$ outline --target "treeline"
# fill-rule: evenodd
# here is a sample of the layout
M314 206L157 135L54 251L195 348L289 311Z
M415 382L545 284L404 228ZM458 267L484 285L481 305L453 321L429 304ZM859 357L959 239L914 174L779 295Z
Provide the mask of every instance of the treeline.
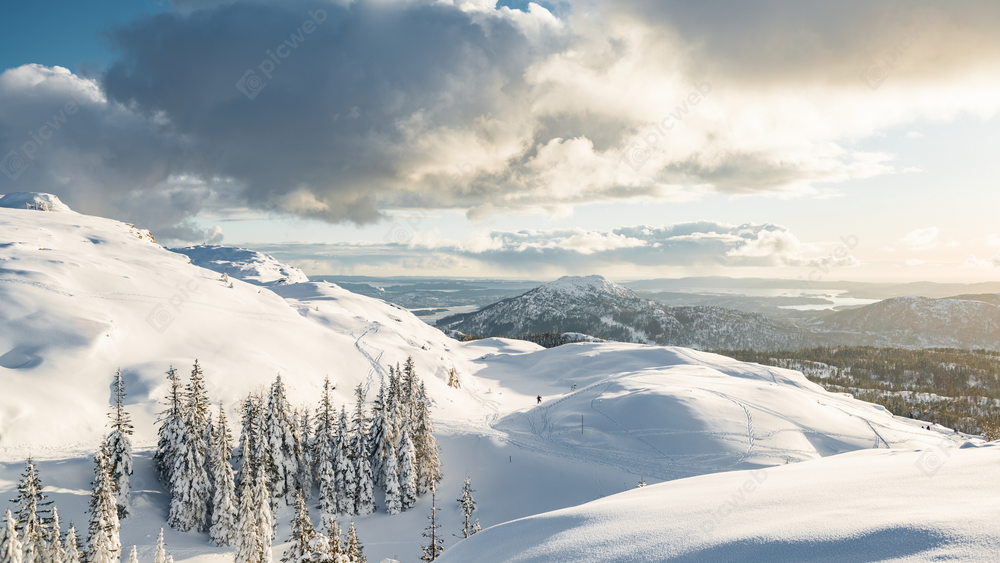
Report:
M850 393L858 399L882 405L895 415L913 417L936 422L968 433L979 434L1000 421L1000 353L987 350L964 350L948 348L910 349L866 347L819 347L794 351L764 352L749 350L715 352L740 360L802 371L810 380L819 384L829 391Z
M572 333L566 333L555 331L556 332L528 333L503 338L522 340L532 342L546 348L552 348L571 343L591 341L590 338L606 340L600 337L592 337L585 335L581 339L581 333L576 332ZM463 342L472 341L488 338L488 336L480 335L472 335L456 332L457 339Z

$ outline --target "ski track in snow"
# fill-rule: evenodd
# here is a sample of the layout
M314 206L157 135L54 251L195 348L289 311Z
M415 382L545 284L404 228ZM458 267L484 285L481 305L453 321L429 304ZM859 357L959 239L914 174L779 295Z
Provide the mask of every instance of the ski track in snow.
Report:
M381 364L381 359L384 353L384 350L362 340L366 336L370 333L378 333L381 327L381 323L372 320L372 324L368 325L355 340L355 347L369 362L371 366L366 376L364 387L364 391L365 397L367 397L377 374L380 382L385 380L388 375ZM366 347L370 348L376 353L375 357L364 348ZM353 332L350 336L354 336Z

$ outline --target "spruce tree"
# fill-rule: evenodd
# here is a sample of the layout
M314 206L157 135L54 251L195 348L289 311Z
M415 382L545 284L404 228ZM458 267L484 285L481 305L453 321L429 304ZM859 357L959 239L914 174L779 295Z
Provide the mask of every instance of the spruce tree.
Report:
M237 473L235 481L238 488L242 487L242 483L247 479L253 480L254 469L251 461L255 452L259 450L263 441L260 423L262 419L261 413L263 409L262 397L251 392L241 404L241 430L238 447L233 454L234 462L237 468Z
M132 550L131 548L129 559L129 563L138 563L137 549L135 545L133 545Z
M387 461L384 468L385 478L385 505L386 513L391 515L399 513L402 509L401 496L398 473L397 456L395 450L393 449L387 453Z
M184 424L178 449L175 456L171 484L172 496L167 524L180 531L196 530L200 532L207 532L210 524L210 505L212 494L209 471L210 449L213 429L209 418L209 403L205 388L204 375L196 359L185 393Z
M237 519L238 503L235 490L234 473L230 461L232 454L232 439L227 423L224 409L220 403L218 421L215 429L214 448L212 458L213 480L215 490L212 505L212 523L209 531L211 540L218 546L224 546L233 545L237 538Z
M416 412L417 408L418 390L419 379L416 370L413 358L409 356L404 365L402 377L400 384L400 396L399 400L401 407L401 419L415 425L417 416ZM411 430L415 430L415 426L411 426Z
M314 437L315 478L318 483L319 495L318 502L320 513L321 525L326 529L329 519L339 512L337 505L336 474L335 466L336 458L335 452L337 436L337 415L332 403L332 388L328 375L324 381L320 402L316 415L316 427Z
M55 506L53 506L47 532L46 545L46 553L44 559L45 563L63 563L66 555L61 530L61 525L58 510Z
M23 546L19 540L16 523L9 509L6 512L2 527L0 530L0 563L22 563L23 551Z
M470 478L466 476L462 491L462 496L457 500L463 515L463 526L460 537L467 538L479 531L478 528L478 518L474 521L472 520L474 512L476 508L476 503L472 495L474 491L471 486Z
M253 457L244 460L257 468L247 471L253 476L246 478L241 486L238 537L235 559L236 563L268 563L272 562L271 543L273 527L270 489L267 485L265 471Z
M111 430L107 438L109 446L112 474L116 484L116 503L119 519L123 519L128 515L130 491L129 479L133 472L131 436L134 432L130 417L123 406L126 394L120 368L115 375L114 386L115 404L114 409L108 414L111 421Z
M338 521L331 519L324 532L328 542L326 555L329 561L333 563L350 563L346 553L346 548L341 529Z
M75 528L71 523L66 535L64 543L65 552L64 563L80 563L79 540Z
M433 425L429 409L430 400L427 396L424 384L420 381L414 404L414 412L416 427L413 439L415 449L418 473L417 478L419 491L423 493L429 490L443 479L443 475L436 440L433 434Z
M372 407L370 433L370 448L372 463L372 472L375 485L381 487L385 487L385 480L384 476L387 446L387 431L385 421L385 412L386 390L384 382L379 387L378 393Z
M87 563L119 563L121 548L119 536L120 525L118 520L113 478L107 441L103 441L95 459L94 479L89 509L89 533L87 555Z
M369 442L367 424L364 409L364 393L360 383L355 391L357 399L352 431L352 441L353 448L351 460L355 466L357 480L355 489L354 504L354 515L366 515L374 513L375 509L374 494L374 484L371 469L371 458L368 448Z
M299 474L297 478L297 483L307 500L310 498L314 480L314 438L312 432L312 423L309 406L303 405L298 412L299 424L300 456L298 462Z
M33 460L29 456L25 469L17 486L18 496L10 502L15 503L16 519L19 538L22 547L24 563L42 563L45 555L47 533L46 524L48 517L48 507L52 502L45 502L46 496L42 493L43 487Z
M418 493L416 458L413 444L409 436L409 432L404 429L399 454L399 477L400 501L402 510L406 510L416 505Z
M346 549L346 554L350 563L368 563L363 553L363 546L358 538L354 522L352 521L349 526Z
M345 408L342 407L338 429L337 442L335 448L337 456L335 462L335 473L337 508L337 514L354 514L357 484L355 466L350 457L350 440L348 436L348 421Z
M431 511L428 517L429 523L422 536L428 539L429 542L427 546L423 546L423 553L421 557L421 561L429 562L433 561L443 553L443 540L440 536L439 530L440 526L436 520L436 512L441 509L436 508L436 494L435 487L431 486L432 502Z
M300 489L296 494L296 500L295 513L291 522L291 535L289 539L290 544L280 560L284 563L297 563L310 559L314 540L316 536L316 532L312 525L309 515L305 496Z
M291 408L288 402L284 385L279 374L271 388L268 400L264 431L264 437L268 441L271 460L268 466L268 480L272 488L272 494L275 499L284 499L287 504L292 504L299 476L298 461L301 456L300 445L296 438L298 433Z
M172 482L172 474L176 453L183 430L183 421L184 417L183 408L184 403L182 385L177 371L171 366L166 373L169 387L166 399L166 409L160 413L158 433L158 443L154 458L154 463L161 481L168 485Z
M153 563L165 563L166 559L166 552L164 544L164 536L163 538L164 531L161 526L159 533L157 541L154 552L154 559Z

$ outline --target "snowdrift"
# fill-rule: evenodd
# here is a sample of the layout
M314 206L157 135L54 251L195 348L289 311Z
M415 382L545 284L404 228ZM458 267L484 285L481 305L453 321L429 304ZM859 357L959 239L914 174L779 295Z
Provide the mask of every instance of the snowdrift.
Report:
M912 452L866 450L811 462L764 469L716 474L644 487L576 507L526 518L492 527L446 551L438 561L445 563L474 561L478 563L629 562L748 562L794 563L860 561L926 562L947 560L996 561L1000 553L995 503L1000 494L1000 445L955 449L944 434L941 446Z

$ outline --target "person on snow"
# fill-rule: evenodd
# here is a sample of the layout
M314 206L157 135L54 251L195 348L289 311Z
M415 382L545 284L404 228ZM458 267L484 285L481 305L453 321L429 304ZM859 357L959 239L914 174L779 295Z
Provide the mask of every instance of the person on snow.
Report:
M540 404L542 401L542 399L540 395L538 395L537 398L537 403L535 404Z

